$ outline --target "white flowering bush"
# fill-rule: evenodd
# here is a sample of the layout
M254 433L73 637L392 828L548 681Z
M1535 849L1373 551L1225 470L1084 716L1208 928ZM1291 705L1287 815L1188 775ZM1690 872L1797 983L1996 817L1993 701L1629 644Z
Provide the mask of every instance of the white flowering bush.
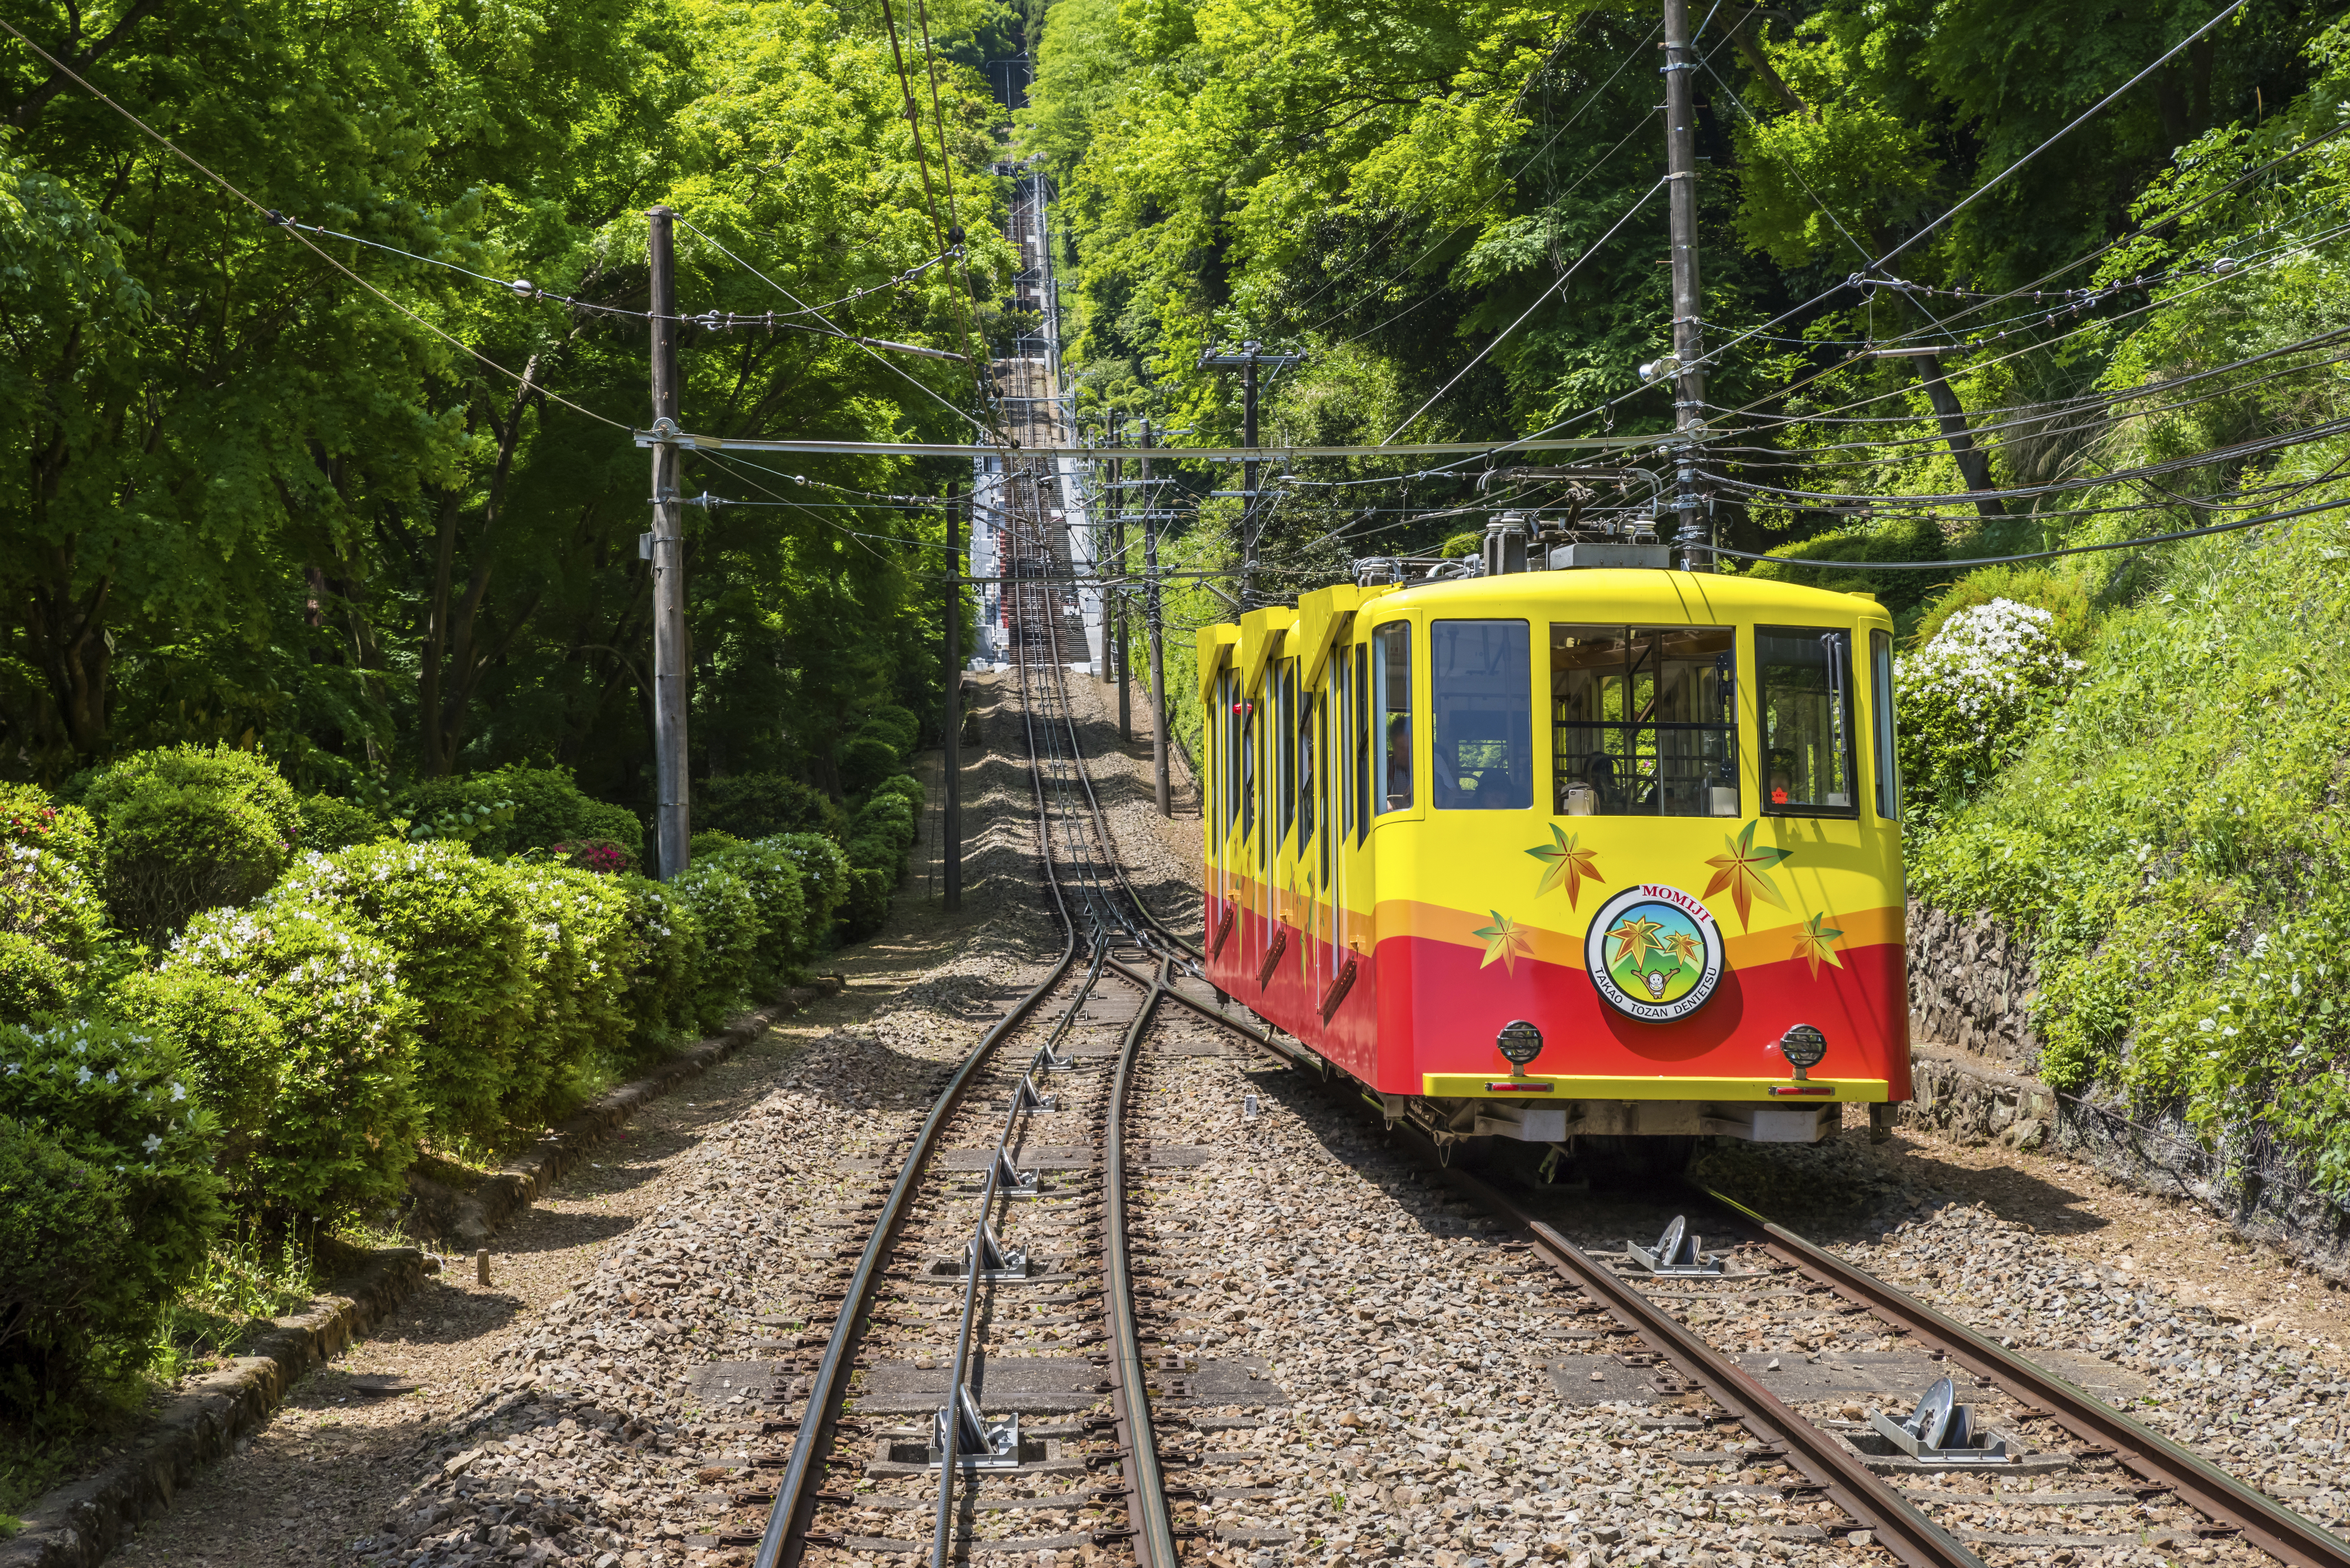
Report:
M695 984L703 951L701 921L688 902L665 884L630 872L608 878L628 899L625 925L629 971L626 1000L630 1020L624 1058L632 1064L651 1060L695 1025Z
M417 1092L431 1132L444 1138L494 1139L504 1129L504 1102L527 1049L525 1034L539 1006L529 974L525 913L511 869L476 856L462 843L385 840L302 858L265 902L271 909L314 908L375 938L396 965L400 985L418 1006Z
M145 1345L156 1313L198 1268L222 1219L213 1165L213 1125L170 1043L136 1028L79 1020L42 1029L0 1024L0 1412L26 1415L71 1380L94 1345L104 1341L120 1354Z
M397 1195L423 1126L417 1088L418 1004L407 990L391 950L325 909L281 897L250 909L214 909L192 919L156 970L126 978L110 994L115 1010L134 1023L169 1039L184 1055L202 1097L222 1122L223 1174L247 1206L295 1216L325 1216Z
M850 884L850 864L839 843L828 836L816 833L777 834L758 841L789 857L800 869L806 923L810 946L822 942L830 931L833 921L847 897Z
M2084 665L2065 653L2054 636L2050 612L2004 597L1957 611L1923 649L1897 659L1897 736L1908 814L1929 826L1977 792L2019 753L2039 725L2060 703Z
M728 846L711 858L743 879L750 892L761 929L750 979L754 992L771 992L782 983L785 971L809 958L807 910L800 861L787 849L771 839Z

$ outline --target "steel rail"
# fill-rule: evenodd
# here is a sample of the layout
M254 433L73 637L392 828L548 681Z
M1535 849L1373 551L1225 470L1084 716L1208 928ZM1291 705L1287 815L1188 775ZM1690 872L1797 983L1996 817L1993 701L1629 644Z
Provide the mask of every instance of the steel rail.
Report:
M1495 1216L1526 1235L1558 1272L1651 1345L1786 1463L1794 1467L1909 1568L1985 1568L1979 1557L1874 1473L1831 1435L1811 1423L1691 1330L1490 1183L1463 1169L1438 1165L1438 1174ZM1403 1129L1434 1165L1438 1151L1419 1131L1405 1123Z
M1873 1275L1711 1189L1697 1189L1730 1212L1742 1229L1781 1261L1899 1326L1970 1372L1996 1385L2027 1408L2047 1414L2077 1438L2112 1449L2120 1463L2148 1481L2169 1487L2178 1501L2219 1523L2237 1529L2247 1542L2297 1568L2350 1568L2350 1543L2080 1388Z
M943 1128L975 1077L1007 1036L1023 1025L1067 975L1078 954L1077 927L1055 871L1052 849L1051 807L1036 762L1032 719L1030 726L1030 766L1035 792L1039 855L1064 936L1063 951L1045 978L1014 1003L964 1058L917 1133L845 1292L843 1303L816 1368L784 1477L778 1483L767 1524L754 1558L754 1568L794 1568L805 1553L806 1524L814 1504L815 1477L827 1453L860 1329L914 1189Z
M1201 950L1170 928L1145 901L1126 875L1118 857L1116 841L1085 763L1084 748L1077 732L1073 704L1068 701L1066 667L1058 659L1057 626L1054 640L1055 682L1060 691L1063 720L1068 733L1071 754L1086 794L1094 826L1121 890L1143 921L1197 966L1202 957ZM1106 659L1107 629L1105 626Z
M942 1129L973 1079L1005 1037L1020 1026L1066 975L1078 952L1075 926L1065 917L1065 950L1043 981L1019 999L966 1056L920 1128L857 1266L814 1378L783 1480L778 1484L767 1525L754 1559L755 1568L791 1568L804 1552L806 1517L814 1502L811 1481L829 1443L837 1410L845 1389L860 1322L865 1316L913 1189Z
M1105 1148L1106 1209L1104 1227L1106 1303L1114 1367L1113 1390L1122 1460L1127 1472L1128 1510L1139 1568L1179 1568L1180 1559L1148 1399L1147 1379L1137 1325L1128 1228L1124 1118L1141 1040L1162 998L1174 992L1164 981L1168 961L1162 960L1161 976L1151 984L1123 1037L1111 1089Z
M978 1218L969 1247L969 1265L945 1402L941 1459L941 1474L931 1554L932 1568L947 1568L952 1555L953 1504L962 1402L972 1342L976 1329L979 1293L984 1272L985 1242L1002 1172L1009 1158L1013 1132L1032 1108L1016 1087L980 1192ZM1053 1032L1032 1057L1022 1081L1026 1084L1049 1057L1054 1044L1066 1033L1103 974L1107 943L1097 933L1091 963Z

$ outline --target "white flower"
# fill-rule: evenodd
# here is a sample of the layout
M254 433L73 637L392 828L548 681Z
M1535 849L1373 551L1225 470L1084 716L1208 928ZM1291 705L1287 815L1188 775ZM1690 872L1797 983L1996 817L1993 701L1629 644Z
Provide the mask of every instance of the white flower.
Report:
M172 1087L171 1100L175 1103L184 1100L187 1096L183 1085L175 1082Z
M143 1141L143 1147L151 1157L161 1147L163 1140L159 1135L150 1134Z
M82 1066L78 1071L75 1082L77 1087L86 1085L91 1079L93 1075L87 1066Z

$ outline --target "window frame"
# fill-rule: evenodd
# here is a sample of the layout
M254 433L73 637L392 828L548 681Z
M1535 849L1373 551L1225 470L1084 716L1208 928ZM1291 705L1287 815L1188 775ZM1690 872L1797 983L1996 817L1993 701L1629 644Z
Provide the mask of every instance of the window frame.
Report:
M1853 627L1769 625L1756 624L1749 630L1753 654L1753 702L1758 811L1761 815L1856 821L1861 813L1856 705L1853 691L1856 665L1854 646L1855 631ZM1807 803L1774 804L1770 798L1771 747L1767 726L1770 694L1768 666L1761 655L1761 641L1765 635L1838 639L1843 656L1841 710L1831 716L1839 721L1848 804L1844 806ZM1833 659L1829 666L1832 691L1836 671Z
M1534 622L1529 616L1434 616L1428 621L1428 725L1431 763L1428 775L1430 810L1444 812L1473 812L1490 815L1495 813L1534 810L1543 792L1537 776L1541 772L1536 743L1538 706L1535 692L1533 658ZM1438 643L1440 628L1451 626L1516 627L1523 636L1525 661L1522 673L1524 682L1526 802L1522 805L1447 805L1439 802L1434 761L1439 717L1438 680Z
M1421 808L1423 773L1418 763L1426 748L1419 721L1420 680L1412 618L1400 617L1375 624L1371 629L1371 700L1369 718L1372 731L1373 821L1415 814ZM1388 642L1391 637L1400 637L1403 645L1404 703L1402 710L1408 723L1407 793L1401 804L1390 804L1387 754L1388 719L1390 712Z
M1901 817L1901 785L1896 729L1896 697L1891 631L1871 628L1868 632L1870 642L1870 708L1874 779L1872 795L1878 819L1898 824Z
M1727 787L1734 791L1736 810L1731 813L1669 813L1664 810L1661 772L1657 806L1646 809L1591 813L1595 819L1652 821L1738 821L1745 816L1745 770L1748 747L1742 711L1742 675L1752 653L1747 627L1739 621L1665 623L1551 620L1544 623L1538 666L1544 682L1541 699L1542 728L1549 766L1548 794L1550 815L1555 818L1566 816L1560 796L1565 779L1560 769L1557 733L1565 722L1591 728L1612 728L1624 732L1627 758L1635 757L1639 734L1656 736L1661 767L1661 737L1673 733L1719 736L1726 753L1721 771L1729 783L1708 784L1708 790ZM1729 634L1727 659L1720 701L1727 718L1709 721L1638 721L1630 717L1632 694L1648 659L1633 647L1643 639L1683 631ZM1627 718L1612 721L1562 722L1555 716L1560 700L1551 638L1560 628L1616 628L1627 645L1621 671ZM1653 680L1660 679L1662 650L1647 674Z

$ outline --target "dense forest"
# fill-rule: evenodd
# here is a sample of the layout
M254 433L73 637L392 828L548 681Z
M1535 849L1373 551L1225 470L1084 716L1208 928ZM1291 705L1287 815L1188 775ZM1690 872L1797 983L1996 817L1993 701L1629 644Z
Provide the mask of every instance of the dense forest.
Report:
M972 368L858 345L845 334L960 350L972 337L1011 331L991 60L1011 53L1015 20L999 5L942 0L896 48L879 6L595 0L537 6L142 3L20 7L24 40L1 48L0 400L18 455L0 501L0 774L53 785L140 746L200 741L261 749L304 787L346 794L517 763L569 767L591 794L639 806L650 799L648 460L629 431L649 422L646 208L677 209L679 295L688 424L720 434L950 440L972 429ZM837 745L876 704L930 706L941 597L913 579L937 511L891 498L935 493L952 468L837 459L776 467L705 456L687 469L689 535L696 774L783 771L838 794Z

